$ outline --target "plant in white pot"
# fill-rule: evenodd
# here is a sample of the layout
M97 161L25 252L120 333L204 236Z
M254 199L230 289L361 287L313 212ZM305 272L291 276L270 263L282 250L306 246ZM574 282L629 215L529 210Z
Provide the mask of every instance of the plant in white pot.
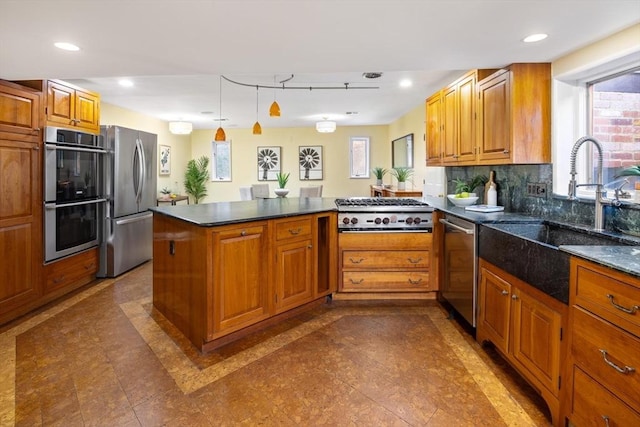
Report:
M286 197L289 191L289 189L285 188L290 176L290 173L285 173L277 172L276 176L278 183L278 188L274 190L275 194L279 197Z
M395 167L391 170L391 174L396 178L398 182L397 186L398 190L406 190L406 181L412 176L414 172L412 168L406 167Z
M389 171L387 169L380 167L376 167L371 170L371 171L376 178L376 185L381 186L383 185L383 179L384 175Z

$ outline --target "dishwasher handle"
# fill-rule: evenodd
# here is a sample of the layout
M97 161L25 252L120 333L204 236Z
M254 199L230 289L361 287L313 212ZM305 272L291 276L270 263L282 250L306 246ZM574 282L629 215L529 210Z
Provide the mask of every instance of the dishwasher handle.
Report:
M468 229L448 221L445 219L439 219L439 222L447 226L449 226L453 228L463 232L467 234L474 234L474 229Z

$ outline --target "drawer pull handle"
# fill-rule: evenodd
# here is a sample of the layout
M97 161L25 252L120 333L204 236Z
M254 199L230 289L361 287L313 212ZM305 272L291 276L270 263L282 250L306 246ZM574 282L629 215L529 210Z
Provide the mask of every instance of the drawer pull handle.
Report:
M365 279L353 280L355 279L350 279L350 282L353 284L361 284L364 280Z
M417 280L413 280L410 278L407 280L413 285L417 285L421 283L422 279L423 278L421 278Z
M407 258L408 261L413 264L417 264L422 261L422 258L413 259L411 258Z
M91 264L86 265L83 267L87 270L89 270L95 267L95 263L91 263Z
M296 228L298 229L293 230L295 229L290 229L288 230L291 235L297 235L301 232L301 228Z
M612 304L615 308L628 314L635 314L640 308L640 306L636 305L632 306L631 308L627 308L618 304L616 304L614 300L614 296L610 294L607 294L607 298L610 300L611 306Z
M364 262L364 258L360 258L356 260L357 259L349 258L350 262L354 264L360 264L363 260Z
M607 358L607 351L603 349L598 350L602 353L604 361L618 372L626 375L635 371L635 367L626 366L622 368L617 365L611 361Z
M62 283L65 279L65 277L63 274L62 276L54 277L53 279L53 283L56 284Z
M606 427L609 427L610 426L609 421L609 417L607 415L603 415L602 418L604 420L605 424Z

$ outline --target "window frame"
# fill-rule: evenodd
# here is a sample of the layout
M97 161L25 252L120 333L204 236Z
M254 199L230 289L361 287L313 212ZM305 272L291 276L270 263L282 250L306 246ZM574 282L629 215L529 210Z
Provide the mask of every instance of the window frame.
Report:
M370 138L363 136L352 136L349 140L349 179L370 179ZM364 141L366 146L365 151L365 169L363 174L359 174L354 169L354 142Z
M212 153L211 172L211 176L210 180L213 182L232 182L232 144L230 140L228 141L212 141ZM228 176L218 176L218 159L219 149L224 146L227 146L229 155L228 158L228 165L227 165L229 173Z

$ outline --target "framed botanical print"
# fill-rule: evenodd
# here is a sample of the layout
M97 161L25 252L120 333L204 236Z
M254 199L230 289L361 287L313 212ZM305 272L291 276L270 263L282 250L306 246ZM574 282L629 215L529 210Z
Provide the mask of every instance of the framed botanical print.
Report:
M257 163L258 181L277 181L276 175L281 171L281 147L277 146L271 146L267 147L257 147Z
M323 146L299 146L299 180L323 180Z
M166 145L159 145L159 175L170 175L171 169L171 147Z

